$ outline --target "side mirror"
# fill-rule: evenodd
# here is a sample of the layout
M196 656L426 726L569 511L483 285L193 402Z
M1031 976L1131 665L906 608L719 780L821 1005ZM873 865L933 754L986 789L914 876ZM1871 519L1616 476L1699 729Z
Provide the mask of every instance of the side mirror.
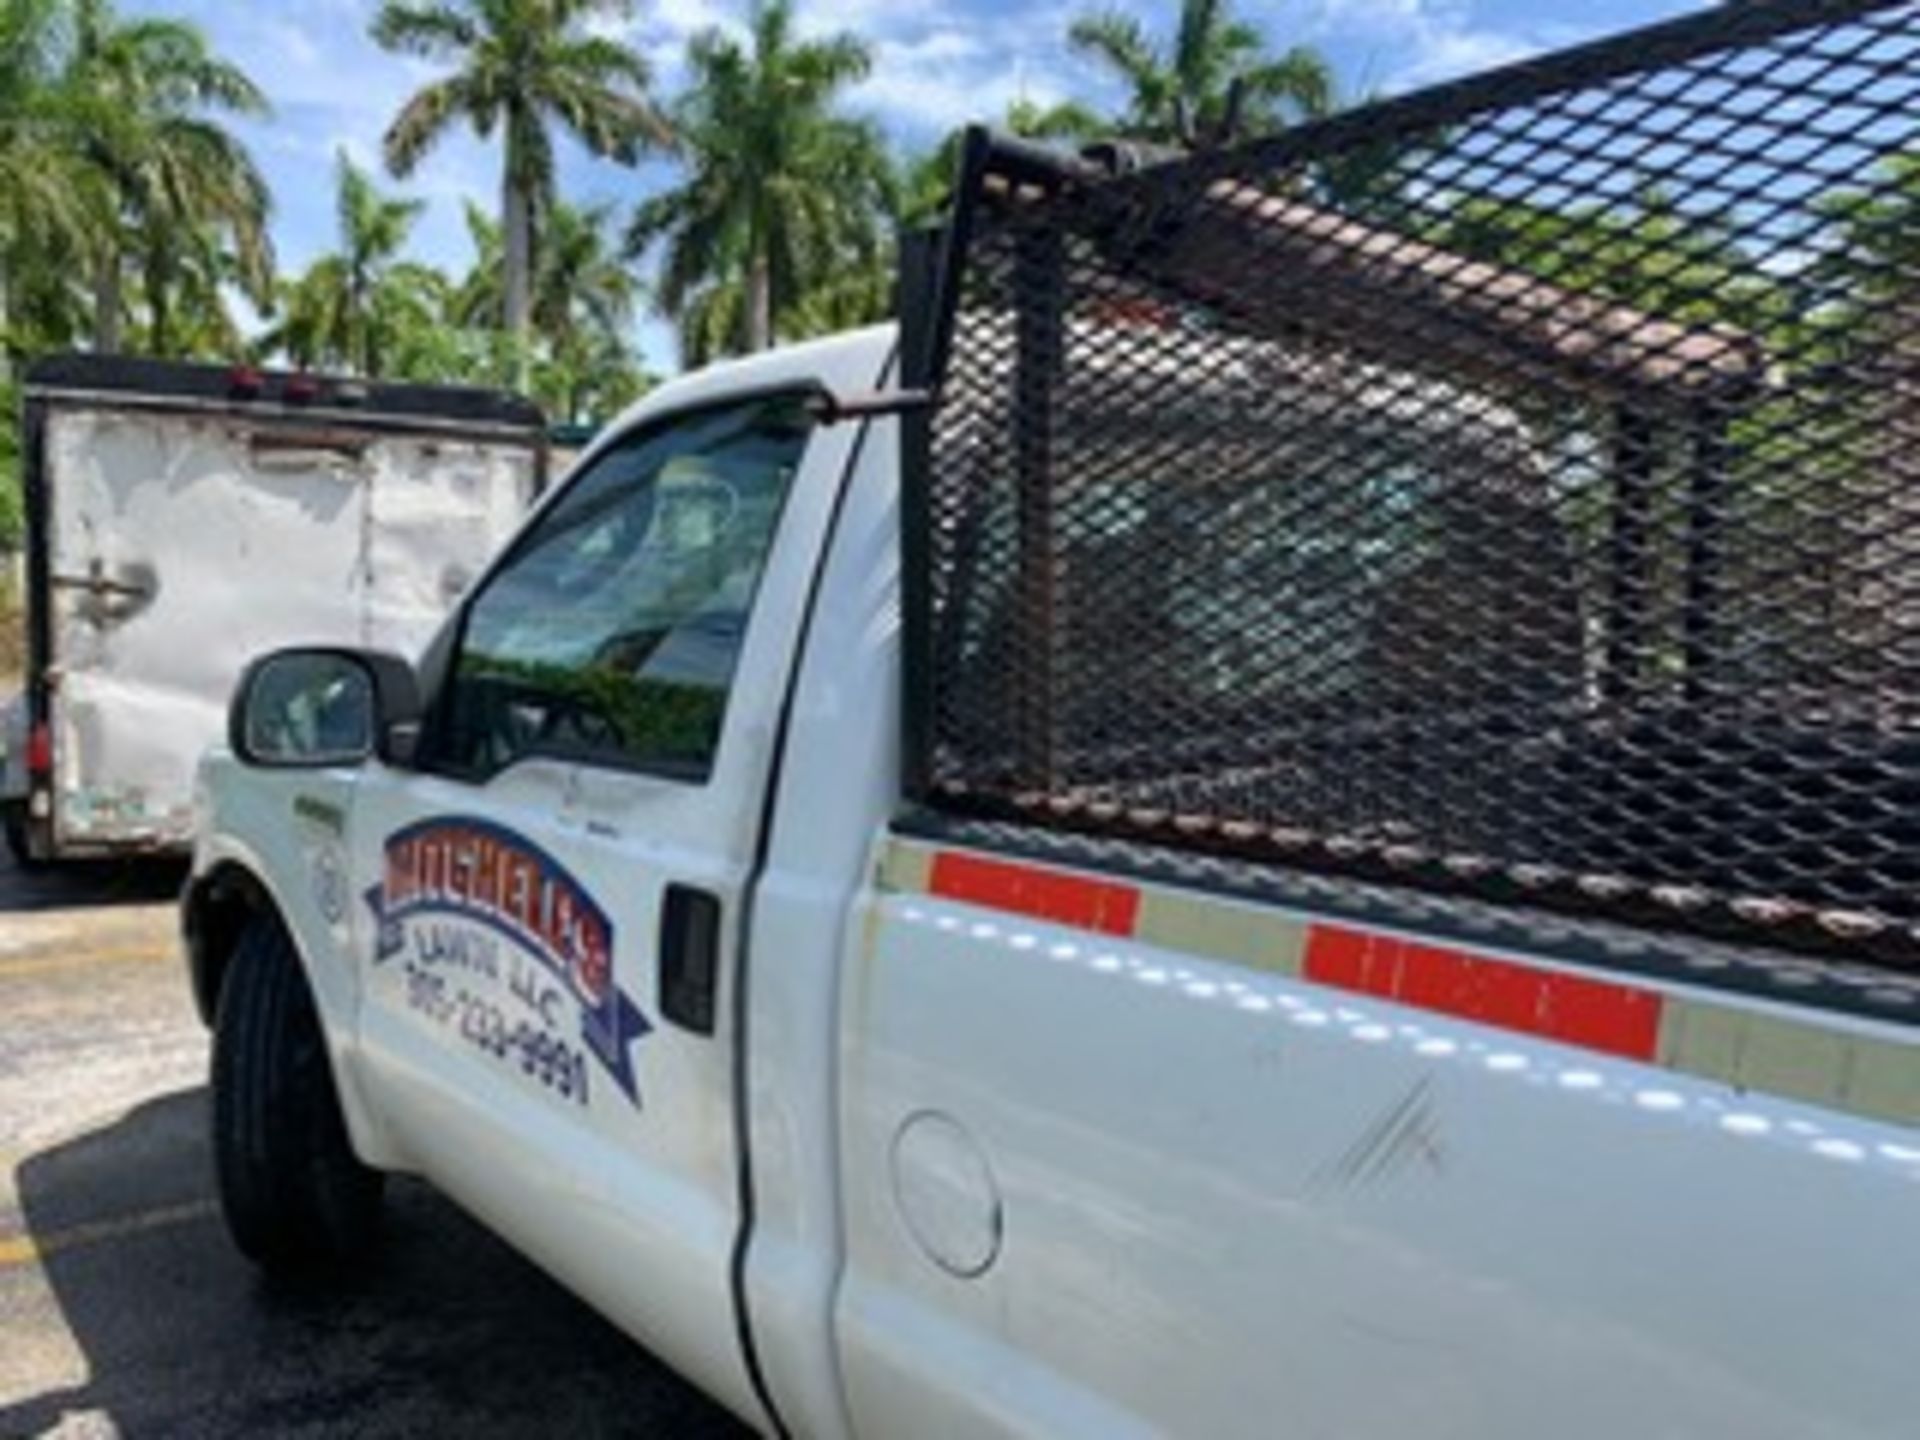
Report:
M412 666L390 654L339 648L295 648L275 651L255 661L242 676L229 712L229 745L235 756L249 765L285 768L320 768L357 765L373 754L404 764L410 759L421 713L419 690Z

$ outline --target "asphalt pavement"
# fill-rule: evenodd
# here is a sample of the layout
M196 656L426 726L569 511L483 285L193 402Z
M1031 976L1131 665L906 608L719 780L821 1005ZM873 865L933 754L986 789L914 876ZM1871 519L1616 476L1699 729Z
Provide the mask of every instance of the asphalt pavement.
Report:
M730 1418L425 1185L404 1180L391 1186L381 1253L366 1272L296 1289L267 1282L229 1246L214 1202L207 1139L207 1037L194 1013L177 951L173 900L182 876L176 867L93 867L24 876L0 857L0 1436L428 1436L735 1437L744 1433Z

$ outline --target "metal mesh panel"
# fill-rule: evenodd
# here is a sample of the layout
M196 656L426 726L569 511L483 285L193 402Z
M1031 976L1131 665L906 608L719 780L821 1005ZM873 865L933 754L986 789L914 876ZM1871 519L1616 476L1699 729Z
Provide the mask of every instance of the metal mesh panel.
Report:
M910 630L923 799L934 806L1391 876L1428 886L1737 931L1909 960L1920 948L1920 4L1750 4L1354 114L1279 139L1117 176L1030 189L987 166L970 194L924 464L910 469Z

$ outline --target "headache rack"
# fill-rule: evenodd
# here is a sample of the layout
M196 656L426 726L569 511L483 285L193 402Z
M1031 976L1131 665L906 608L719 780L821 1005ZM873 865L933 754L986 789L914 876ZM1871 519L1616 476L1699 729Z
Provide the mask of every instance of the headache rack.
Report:
M1141 840L1478 896L1907 964L1920 963L1920 4L1759 0L1350 112L1267 140L1179 159L1119 147L1075 160L983 134L971 135L948 227L904 252L904 382L936 397L907 423L904 515L907 792L931 811Z

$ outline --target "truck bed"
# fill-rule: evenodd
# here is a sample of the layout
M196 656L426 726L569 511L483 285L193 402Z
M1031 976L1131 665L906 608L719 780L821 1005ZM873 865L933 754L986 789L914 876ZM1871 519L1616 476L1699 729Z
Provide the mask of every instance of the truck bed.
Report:
M905 453L909 788L925 807L1225 854L1910 969L1920 962L1920 615L1911 437L1920 423L1910 268L1873 217L1910 183L1915 125L1883 96L1908 85L1909 19L1898 5L1759 6L1722 30L1678 31L1656 51L1615 45L1194 157L1111 149L1104 161L976 142L922 332L906 341L936 402ZM1749 108L1715 66L1795 76L1781 92L1849 123Z

